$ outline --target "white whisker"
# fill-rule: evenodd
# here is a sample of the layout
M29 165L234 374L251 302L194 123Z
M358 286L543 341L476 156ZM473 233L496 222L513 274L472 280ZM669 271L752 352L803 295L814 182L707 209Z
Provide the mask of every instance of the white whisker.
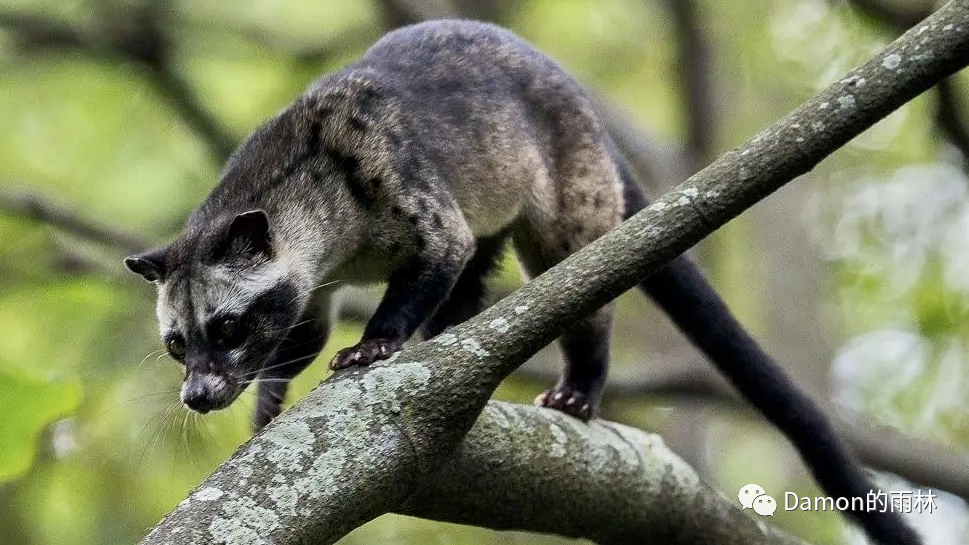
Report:
M163 348L158 350L153 351L144 357L138 365L139 367L145 364L149 358L153 356L157 356L159 357L165 353L166 349ZM156 362L157 360L159 358L156 358Z
M301 357L292 359L265 367L242 375L243 380L244 379L251 377L255 375L283 367L296 363L303 362L303 361L315 359L320 354L312 354Z

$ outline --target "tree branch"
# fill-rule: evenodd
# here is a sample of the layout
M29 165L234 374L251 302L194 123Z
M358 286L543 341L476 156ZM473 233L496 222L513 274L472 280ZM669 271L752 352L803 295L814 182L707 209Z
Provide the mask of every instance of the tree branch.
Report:
M81 217L67 209L56 205L33 193L24 192L15 194L3 192L0 195L0 212L23 217L31 220L48 224L75 236L117 249L124 253L134 253L142 250L148 246L147 240L132 233L108 228Z
M474 318L429 341L403 350L392 360L366 368L337 373L242 447L153 529L143 544L169 543L175 535L180 543L332 543L367 520L405 505L453 455L499 383L574 318L599 308L762 198L808 170L878 120L969 62L969 0L953 0L862 66L742 146L725 155L638 214ZM532 499L508 496L507 501L522 504ZM679 484L669 480L665 484L674 490Z
M527 528L532 531L587 538L601 545L653 542L687 544L802 543L743 514L731 501L698 479L696 473L665 446L660 437L618 424L598 422L587 425L555 411L493 401L489 403L454 455L400 508L399 513L433 519L503 529Z
M151 68L148 73L150 80L155 88L174 110L179 113L188 126L206 142L216 161L221 162L228 158L239 142L210 111L201 103L190 83L177 72L169 63L165 63Z
M843 441L851 447L865 465L895 474L916 483L969 499L969 453L960 452L936 443L912 437L895 429L875 424L861 414L846 415L829 407L828 414ZM666 371L623 376L612 373L603 392L603 406L607 409L611 403L624 400L644 401L650 398L672 398L673 405L681 405L686 402L727 409L756 421L763 421L763 417L735 392L724 379L707 366L699 367L684 361L671 365L667 362ZM371 295L355 290L344 290L339 307L339 318L365 323L373 312L376 302ZM558 373L549 362L539 362L533 357L513 373L511 377L543 386L554 383L558 378ZM642 363L632 366L638 369L656 369L659 365ZM608 417L608 410L604 410L604 417Z
M853 418L839 418L834 422L840 434L854 449L859 458L873 466L903 477L915 483L950 493L969 501L969 454L929 442L916 440L901 433L896 429L872 424L858 414Z
M962 452L934 443L913 438L893 428L876 425L862 415L834 414L827 412L843 441L851 447L865 465L893 473L913 482L969 499L969 453ZM753 420L763 420L761 416L731 389L726 382L712 372L692 370L685 367L682 372L610 379L603 394L603 403L606 407L612 402L631 399L641 401L651 397L673 398L674 405L687 401L728 410L747 416ZM556 372L525 364L515 372L513 376L540 384L549 384L558 378Z

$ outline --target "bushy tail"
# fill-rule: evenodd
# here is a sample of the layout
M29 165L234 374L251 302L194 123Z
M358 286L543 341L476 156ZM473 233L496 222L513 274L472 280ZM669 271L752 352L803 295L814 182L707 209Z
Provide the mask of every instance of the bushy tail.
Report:
M866 498L873 488L870 480L859 463L844 446L819 407L795 385L782 369L766 354L733 316L721 298L690 260L681 256L641 283L640 288L664 310L676 325L714 364L744 397L789 438L823 490L833 498ZM865 529L872 539L884 545L916 545L922 542L917 534L895 513L858 510L847 513ZM625 188L627 219L647 205L645 194L622 166L621 171Z

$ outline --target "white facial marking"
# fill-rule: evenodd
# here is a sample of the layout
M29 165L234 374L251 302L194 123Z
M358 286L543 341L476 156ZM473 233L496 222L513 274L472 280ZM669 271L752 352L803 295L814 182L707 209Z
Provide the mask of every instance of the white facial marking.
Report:
M242 272L219 266L211 269L207 274L205 289L198 291L204 300L195 305L197 323L204 324L213 316L241 314L246 311L257 297L279 284L285 276L283 269L275 262L270 261L250 270ZM213 309L210 315L206 313L207 309Z
M156 315L161 335L168 333L170 327L177 322L177 315L173 306L168 299L169 295L166 283L159 283L157 289Z
M234 366L238 365L243 359L244 355L244 351L240 348L236 348L229 351L228 355L229 365Z

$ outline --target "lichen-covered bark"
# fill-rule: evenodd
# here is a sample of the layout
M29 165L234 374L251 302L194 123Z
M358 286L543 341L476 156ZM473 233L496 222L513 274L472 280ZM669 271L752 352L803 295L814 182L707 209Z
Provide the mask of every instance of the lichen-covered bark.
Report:
M552 340L565 323L604 304L750 206L808 169L885 115L969 62L969 0L951 1L865 64L742 146L725 155L619 227L469 321L436 338L403 351L394 361L341 373L326 382L239 450L152 530L142 543L256 544L331 543L352 529L380 514L402 508L452 456L499 382L535 351ZM576 519L589 509L627 512L621 498L605 495L596 506L575 504L567 495L546 498ZM545 476L545 483L560 483L583 470L578 464L563 464ZM673 479L653 491L670 497L678 487L697 485ZM509 495L501 500L524 511L535 498ZM670 524L689 525L689 512L666 512ZM551 530L556 527L529 520L535 529ZM699 519L691 531L700 532L708 519ZM712 501L708 494L699 494L700 503ZM727 509L715 501L711 510ZM557 445L550 436L547 449Z
M802 542L780 533L736 508L736 498L727 498L700 481L694 470L667 449L658 436L618 424L603 422L584 423L555 411L491 401L452 457L420 487L396 513L500 529L521 529L590 539L602 545L634 543L716 544L790 544Z

